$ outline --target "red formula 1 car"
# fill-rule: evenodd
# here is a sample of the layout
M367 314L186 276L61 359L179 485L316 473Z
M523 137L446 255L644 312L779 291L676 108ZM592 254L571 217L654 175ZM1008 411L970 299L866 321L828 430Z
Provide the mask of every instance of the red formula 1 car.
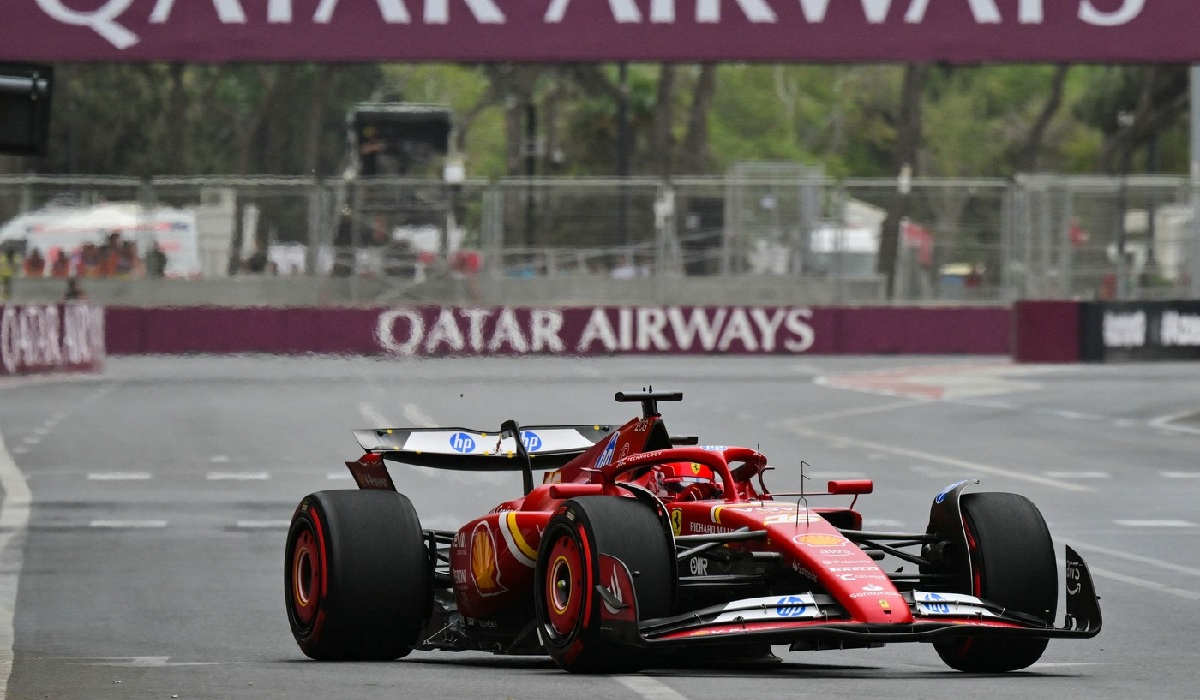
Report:
M1038 660L1051 638L1088 638L1100 633L1101 612L1087 565L1069 546L1065 551L1066 622L1056 627L1058 569L1050 534L1037 508L1023 496L1005 493L964 493L974 481L960 481L935 496L924 533L865 532L853 501L847 506L808 507L816 496L854 496L872 492L871 480L831 480L826 494L770 494L763 481L767 458L751 448L696 446L696 438L671 438L656 405L682 399L682 393L617 393L617 401L641 402L644 415L621 426L519 426L510 420L496 433L457 428L356 430L365 455L348 465L361 490L321 491L303 498L293 517L286 544L285 605L294 636L305 654L319 660L394 659L418 650L482 650L505 654L548 654L561 668L577 672L626 672L708 649L724 657L780 644L795 650L866 647L898 642L930 642L947 665L965 672L1001 672L1024 668ZM451 532L423 529L411 501L396 491L384 460L442 469L523 472L524 493ZM534 486L533 470L549 470L541 485Z

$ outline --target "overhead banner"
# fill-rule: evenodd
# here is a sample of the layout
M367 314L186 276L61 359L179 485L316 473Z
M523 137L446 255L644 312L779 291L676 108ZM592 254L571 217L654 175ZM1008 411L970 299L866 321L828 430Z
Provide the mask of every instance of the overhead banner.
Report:
M833 61L1070 62L1199 62L1200 46L1192 34L1200 24L1200 2L1184 0L186 0L6 0L0 34L0 61L65 61L500 61L505 62L640 61L708 62L713 61L829 62Z

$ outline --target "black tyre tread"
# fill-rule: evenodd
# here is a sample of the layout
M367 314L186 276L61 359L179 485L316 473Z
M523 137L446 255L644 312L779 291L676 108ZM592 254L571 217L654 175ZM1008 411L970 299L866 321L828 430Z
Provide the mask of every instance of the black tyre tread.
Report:
M321 518L328 559L329 592L320 604L326 617L317 637L293 624L298 643L306 655L316 660L391 660L407 655L417 643L428 612L431 595L426 549L417 513L407 497L389 490L338 490L313 493L305 499Z
M569 505L591 533L596 545L592 565L597 565L601 553L614 556L624 562L632 574L640 620L669 615L673 604L675 568L671 543L660 519L647 505L630 498L599 496L573 498ZM571 672L596 674L637 672L647 661L642 650L626 647L605 638L597 628L601 605L594 605L593 619L586 630L584 651L568 663L564 656L568 643L559 648L548 644L547 651L559 666ZM543 549L539 556L536 594L539 598L539 616L542 610L544 560L548 552L551 538L543 537ZM557 523L571 523L563 515L556 515L546 529L548 535Z
M975 565L981 568L982 599L1038 618L1052 625L1058 602L1058 576L1053 541L1041 513L1030 500L1018 494L990 492L963 495L961 502L962 511L977 544ZM1030 666L1040 658L1048 643L1046 639L975 639L938 642L934 645L944 662L957 670L973 673L996 673L1017 670Z

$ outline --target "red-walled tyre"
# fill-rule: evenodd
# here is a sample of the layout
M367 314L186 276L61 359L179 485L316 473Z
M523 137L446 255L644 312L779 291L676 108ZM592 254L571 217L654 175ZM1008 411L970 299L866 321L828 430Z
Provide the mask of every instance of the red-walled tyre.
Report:
M407 497L391 491L343 491L321 491L305 497L296 509L288 534L285 552L285 601L289 622L296 641L305 655L317 660L390 660L406 656L419 642L419 636L431 609L432 594L426 549L417 513Z
M598 496L570 499L549 521L541 540L535 576L535 606L543 646L560 668L577 673L621 673L639 670L645 663L645 652L610 639L600 628L602 600L597 590L600 554L618 557L632 573L639 620L661 617L671 614L675 572L673 547L660 519L649 506L631 498Z
M979 493L962 495L961 507L966 525L973 575L969 590L961 591L1007 608L1033 616L1049 624L1053 623L1058 601L1058 574L1051 535L1037 507L1025 497L1009 493ZM934 646L942 660L951 668L968 673L997 673L1023 669L1035 663L1045 651L1048 639L966 638L934 642Z

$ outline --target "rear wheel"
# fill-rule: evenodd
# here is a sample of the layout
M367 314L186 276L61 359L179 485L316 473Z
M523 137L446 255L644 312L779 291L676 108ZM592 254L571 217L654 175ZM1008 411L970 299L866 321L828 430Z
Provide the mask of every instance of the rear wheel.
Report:
M650 619L671 614L675 571L673 546L658 515L650 507L632 498L596 496L571 499L550 519L541 541L535 577L535 606L543 644L554 661L565 670L580 673L612 673L636 671L644 665L644 652L610 638L600 628L603 601L595 587L606 584L599 577L600 554L612 555L624 563L632 575L639 619Z
M407 497L389 490L344 491L315 492L301 501L293 517L285 550L285 603L293 635L304 654L316 660L391 660L407 655L417 643L431 605L430 575L425 545L416 511Z
M960 591L1052 624L1057 607L1057 569L1052 540L1043 518L1035 505L1023 496L1009 493L981 493L962 495L961 508L966 526L972 575L968 590ZM1025 668L1038 661L1049 641L1045 639L966 638L935 642L934 646L942 660L953 669L971 673L999 673Z

